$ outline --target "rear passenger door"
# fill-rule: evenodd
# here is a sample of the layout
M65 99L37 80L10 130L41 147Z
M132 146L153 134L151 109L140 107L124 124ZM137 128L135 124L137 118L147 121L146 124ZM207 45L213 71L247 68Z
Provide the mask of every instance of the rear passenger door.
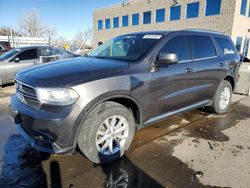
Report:
M195 66L195 81L194 96L198 101L210 100L212 99L220 82L222 78L225 73L222 73L225 71L223 67L224 65L222 60L221 62L219 55L218 50L214 44L214 39L206 35L200 36L202 35L193 35L192 38L192 55L193 63Z

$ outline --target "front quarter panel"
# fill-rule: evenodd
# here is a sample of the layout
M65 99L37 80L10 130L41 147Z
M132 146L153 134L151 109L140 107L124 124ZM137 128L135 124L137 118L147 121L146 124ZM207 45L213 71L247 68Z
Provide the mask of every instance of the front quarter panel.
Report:
M111 77L94 81L86 83L73 87L73 88L79 95L79 101L77 102L79 106L84 107L82 108L86 111L92 106L102 99L113 95L125 95L129 96L130 94L130 89L129 91L130 85L130 76L118 76L116 77Z
M79 95L79 98L76 104L81 111L78 116L78 117L74 123L74 127L76 128L75 138L74 142L74 146L76 146L79 133L81 127L84 121L91 109L92 109L98 104L106 99L111 98L117 96L123 96L130 97L130 89L129 91L130 83L130 78L127 74L127 76L109 77L109 78L97 80L72 87Z

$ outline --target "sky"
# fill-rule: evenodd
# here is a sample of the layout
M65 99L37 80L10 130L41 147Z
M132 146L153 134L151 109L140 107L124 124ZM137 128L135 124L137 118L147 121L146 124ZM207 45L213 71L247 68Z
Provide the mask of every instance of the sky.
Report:
M123 2L123 0L0 0L0 26L10 26L16 28L18 21L23 14L28 11L35 9L39 13L39 17L42 23L48 24L50 26L55 28L58 36L61 36L69 40L73 38L77 32L92 27L93 23L92 15L94 10L104 7Z

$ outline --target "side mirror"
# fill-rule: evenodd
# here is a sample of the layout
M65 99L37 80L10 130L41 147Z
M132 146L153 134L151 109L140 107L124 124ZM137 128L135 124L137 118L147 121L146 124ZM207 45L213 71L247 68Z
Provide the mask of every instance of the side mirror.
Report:
M157 61L161 64L174 64L178 63L178 58L177 54L173 53L160 53L157 58Z
M14 61L15 63L19 63L20 59L19 61L19 58L15 58Z

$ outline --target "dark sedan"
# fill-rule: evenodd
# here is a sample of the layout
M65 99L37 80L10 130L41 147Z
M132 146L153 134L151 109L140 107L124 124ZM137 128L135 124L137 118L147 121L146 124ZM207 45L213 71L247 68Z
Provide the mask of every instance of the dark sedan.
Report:
M52 61L57 60L78 57L78 55L76 55L64 50L48 46L32 46L28 47L24 47L16 48L12 49L5 53L1 55L0 56L0 86L5 85L3 84L13 83L15 74L20 70L27 67L35 65Z

